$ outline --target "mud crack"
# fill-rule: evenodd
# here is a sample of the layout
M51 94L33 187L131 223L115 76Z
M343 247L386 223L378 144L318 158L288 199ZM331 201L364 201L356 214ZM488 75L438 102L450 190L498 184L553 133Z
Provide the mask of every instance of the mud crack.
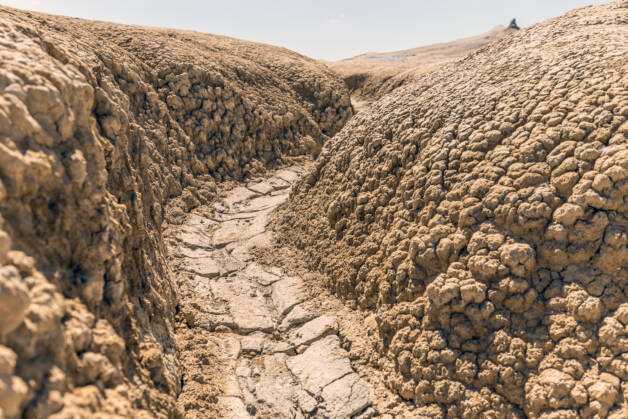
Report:
M187 366L179 402L187 414L202 416L216 412L222 417L242 418L251 416L264 417L353 417L372 405L372 389L352 368L348 352L341 347L336 317L328 315L320 315L305 307L306 295L302 277L288 275L281 267L264 265L257 261L252 252L254 248L270 248L274 241L273 233L267 228L269 214L288 197L292 185L303 173L303 167L294 166L273 173L271 177L231 189L221 202L214 204L211 216L190 215L170 242L171 266L178 277L181 297L181 325L178 336L183 359L207 362L207 352L210 347L212 368L198 368L194 362Z

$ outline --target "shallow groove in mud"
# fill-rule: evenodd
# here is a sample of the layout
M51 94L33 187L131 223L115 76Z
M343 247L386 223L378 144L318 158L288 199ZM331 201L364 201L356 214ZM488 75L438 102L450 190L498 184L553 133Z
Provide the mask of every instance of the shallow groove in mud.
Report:
M330 315L320 316L302 305L307 298L302 277L287 275L281 267L259 264L252 252L261 248L270 249L274 242L273 233L266 228L270 212L287 199L291 186L303 173L303 167L296 166L275 172L268 178L255 182L255 188L266 193L251 191L251 183L229 190L225 197L210 210L212 217L191 215L170 239L171 266L179 280L181 299L180 322L177 333L181 355L186 361L182 392L179 397L180 407L191 417L204 417L213 413L225 417L239 418L247 416L296 418L313 416L347 418L362 414L362 418L371 417L372 389L352 368L347 351L340 346L337 319ZM207 341L217 348L210 353L212 368L200 369L193 367L208 361ZM247 223L233 223L240 214L247 214ZM200 345L196 338L202 335L206 341ZM200 257L196 248L206 249Z

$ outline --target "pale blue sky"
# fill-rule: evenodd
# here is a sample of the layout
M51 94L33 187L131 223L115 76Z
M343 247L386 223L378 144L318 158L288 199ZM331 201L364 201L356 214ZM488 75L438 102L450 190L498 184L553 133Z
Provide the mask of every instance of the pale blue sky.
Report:
M521 25L527 26L584 5L603 4L606 0L370 0L114 0L0 0L3 5L64 15L125 23L186 29L225 35L284 46L312 57L334 60L370 51L388 51L410 48L480 34L500 24L507 24L512 17L516 17Z

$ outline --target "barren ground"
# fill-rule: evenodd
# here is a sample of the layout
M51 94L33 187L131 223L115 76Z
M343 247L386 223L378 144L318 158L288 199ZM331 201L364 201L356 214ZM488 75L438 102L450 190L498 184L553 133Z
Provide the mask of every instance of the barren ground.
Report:
M399 51L376 53L367 53L330 63L329 66L342 77L350 91L353 104L357 111L363 110L370 103L404 85L409 84L424 75L439 68L445 64L462 58L471 53L516 31L505 27L499 26L484 34L454 41Z
M264 418L623 418L628 416L628 3L624 0L606 6L586 7L521 31L496 30L482 37L401 52L360 56L335 66L345 80L320 63L284 49L207 34L119 25L44 15L0 7L0 419L117 417ZM348 88L358 95L352 108Z
M412 414L433 417L570 417L626 417L628 387L628 207L626 198L628 177L628 6L621 2L614 6L586 7L511 34L401 86L358 113L325 147L307 176L297 185L275 224L279 242L290 243L305 253L309 268L327 274L327 288L350 304L373 314L377 325L370 362L386 374L386 386L416 407Z
M352 115L348 94L335 74L313 60L281 48L199 33L119 25L32 13L0 7L0 295L0 417L90 417L96 415L177 417L185 414L177 402L188 366L183 363L175 338L180 292L175 281L179 274L168 267L163 227L181 221L190 210L214 202L223 183L246 180L268 168L283 166L290 156L317 154L323 144L341 128Z
M179 405L191 418L212 416L240 418L248 416L269 417L372 417L378 412L404 412L403 402L384 387L380 375L363 361L369 349L368 329L357 326L364 324L366 314L346 308L321 287L321 276L306 270L298 261L298 254L286 247L277 247L273 232L267 227L272 211L286 200L294 183L302 176L305 162L302 162L225 191L222 199L210 207L197 208L182 224L168 228L171 267L177 274L181 298L177 338L185 371Z

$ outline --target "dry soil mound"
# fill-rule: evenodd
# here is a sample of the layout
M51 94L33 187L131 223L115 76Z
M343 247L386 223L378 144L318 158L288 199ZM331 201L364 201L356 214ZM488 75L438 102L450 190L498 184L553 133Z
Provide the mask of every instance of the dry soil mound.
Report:
M404 85L412 82L423 75L440 67L449 62L459 59L480 48L498 40L517 30L499 26L484 34L454 41L399 51L380 53L367 53L332 63L330 67L339 74L344 80L351 93L366 101L376 99Z
M216 180L243 176L286 155L312 151L351 117L350 102L342 84L328 69L302 56L283 49L214 36L168 30L131 27L34 14L0 7L0 417L90 416L95 411L124 415L173 414L181 379L172 333L177 294L165 265L160 229L164 219L212 199Z
M338 294L354 301L362 308L376 311L380 337L372 362L390 373L389 386L417 406L417 415L461 417L626 417L628 398L628 278L627 222L628 162L628 8L602 6L583 8L508 37L390 94L356 117L326 146L315 168L295 191L281 219L286 239L306 249L313 263L330 275L330 287Z

